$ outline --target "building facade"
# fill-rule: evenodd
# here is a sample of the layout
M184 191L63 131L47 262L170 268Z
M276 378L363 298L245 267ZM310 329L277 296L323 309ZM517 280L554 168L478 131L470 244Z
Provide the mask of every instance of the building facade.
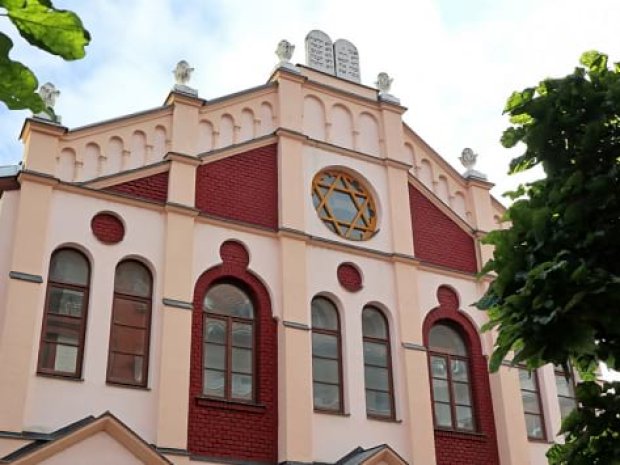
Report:
M497 374L488 374L487 359L493 344L492 334L479 332L487 317L470 306L482 295L489 280L475 276L491 253L478 239L497 226L504 208L488 193L492 185L471 168L461 176L401 120L406 109L389 93L389 82L378 83L379 89L360 84L354 68L337 72L345 57L358 57L352 44L336 41L334 73L312 57L312 39L325 39L315 30L309 36L309 64L293 66L285 43L278 47L281 62L265 85L208 101L199 98L182 75L162 107L71 130L43 118L26 119L21 136L25 148L22 166L0 169L0 459L14 464L99 463L343 463L520 465L545 463L544 453L555 438L562 412L573 404L571 386L549 366L533 374L503 365Z

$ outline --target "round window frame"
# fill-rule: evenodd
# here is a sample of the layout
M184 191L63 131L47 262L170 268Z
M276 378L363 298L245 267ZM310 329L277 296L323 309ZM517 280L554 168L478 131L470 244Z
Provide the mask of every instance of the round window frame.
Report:
M374 192L364 178L359 174L335 167L334 168L328 167L317 172L312 179L311 192L311 201L318 218L325 227L333 233L344 239L357 242L367 241L374 237L378 231L379 216L378 207L378 203ZM337 189L338 192L346 192L353 199L352 194L362 195L366 198L366 202L359 206L352 201L357 211L356 215L351 222L344 222L339 219L332 213L327 204L329 198L335 187L335 185L342 176L356 182L362 189L357 191L353 191L346 189ZM360 211L367 203L375 214L366 221L368 225L364 230L361 238L350 237L351 232L356 230L361 232L362 228L354 227L360 216ZM323 196L318 194L319 180L325 174L333 175L335 179L329 186L323 185L321 187L329 187L327 193ZM324 206L329 216L326 217L320 213L320 209ZM340 226L348 226L347 232L342 233ZM315 194L320 199L318 205L315 205ZM332 227L328 226L328 222L332 224Z

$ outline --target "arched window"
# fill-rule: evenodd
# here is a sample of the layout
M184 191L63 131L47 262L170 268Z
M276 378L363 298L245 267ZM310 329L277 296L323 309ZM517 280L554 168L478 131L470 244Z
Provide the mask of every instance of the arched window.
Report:
M435 424L435 428L468 431L476 430L473 408L472 394L469 366L468 351L464 341L458 332L446 324L438 323L433 326L430 331L429 340L430 373L432 382L432 392Z
M38 361L38 373L57 375L76 378L81 376L88 305L90 274L90 266L86 257L81 253L73 249L66 248L55 251L51 258L49 271L44 315Z
M229 283L220 283L211 287L205 296L203 303L204 333L203 360L203 394L210 397L247 402L255 400L255 385L254 381L255 365L255 319L253 303L247 293L237 286Z
M311 312L312 316L312 347L313 387L314 409L320 411L343 412L341 343L339 317L335 305L327 299L322 297L317 297L312 300Z
M388 325L384 315L376 308L368 306L363 309L362 316L363 347L364 353L364 367L367 416L394 419L394 407L393 384L391 363L390 342Z
M152 277L148 269L140 262L133 260L126 260L118 264L115 274L114 291L108 360L107 377L108 382L128 385L143 386L147 385L152 297Z

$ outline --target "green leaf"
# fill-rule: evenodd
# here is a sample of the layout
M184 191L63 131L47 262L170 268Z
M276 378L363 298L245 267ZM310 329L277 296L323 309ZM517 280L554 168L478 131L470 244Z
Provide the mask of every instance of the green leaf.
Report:
M608 56L597 51L591 50L583 53L580 59L580 63L587 67L590 71L599 72L607 69Z
M533 88L528 88L520 92L515 91L508 99L503 112L505 113L509 113L520 107L524 104L531 101L534 95L535 89Z
M35 114L44 110L44 104L37 92L38 82L36 77L32 71L20 62L14 61L9 58L9 52L13 46L11 39L0 32L0 101L4 102L9 109L31 109Z
M31 44L53 54L58 55L67 60L72 60L84 57L85 53L85 46L90 42L90 34L85 30L79 17L74 13L70 11L55 9L48 0L25 0L20 8L14 1L8 2L6 6L9 18L17 28L20 34Z

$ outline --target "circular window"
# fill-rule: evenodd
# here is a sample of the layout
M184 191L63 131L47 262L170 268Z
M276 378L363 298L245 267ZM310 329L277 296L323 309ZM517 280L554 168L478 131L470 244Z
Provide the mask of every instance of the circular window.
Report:
M351 240L366 240L372 237L376 230L376 211L374 201L368 191L358 179L344 172L336 170L325 170L316 175L313 181L312 189L313 203L320 218L327 227L338 235Z

